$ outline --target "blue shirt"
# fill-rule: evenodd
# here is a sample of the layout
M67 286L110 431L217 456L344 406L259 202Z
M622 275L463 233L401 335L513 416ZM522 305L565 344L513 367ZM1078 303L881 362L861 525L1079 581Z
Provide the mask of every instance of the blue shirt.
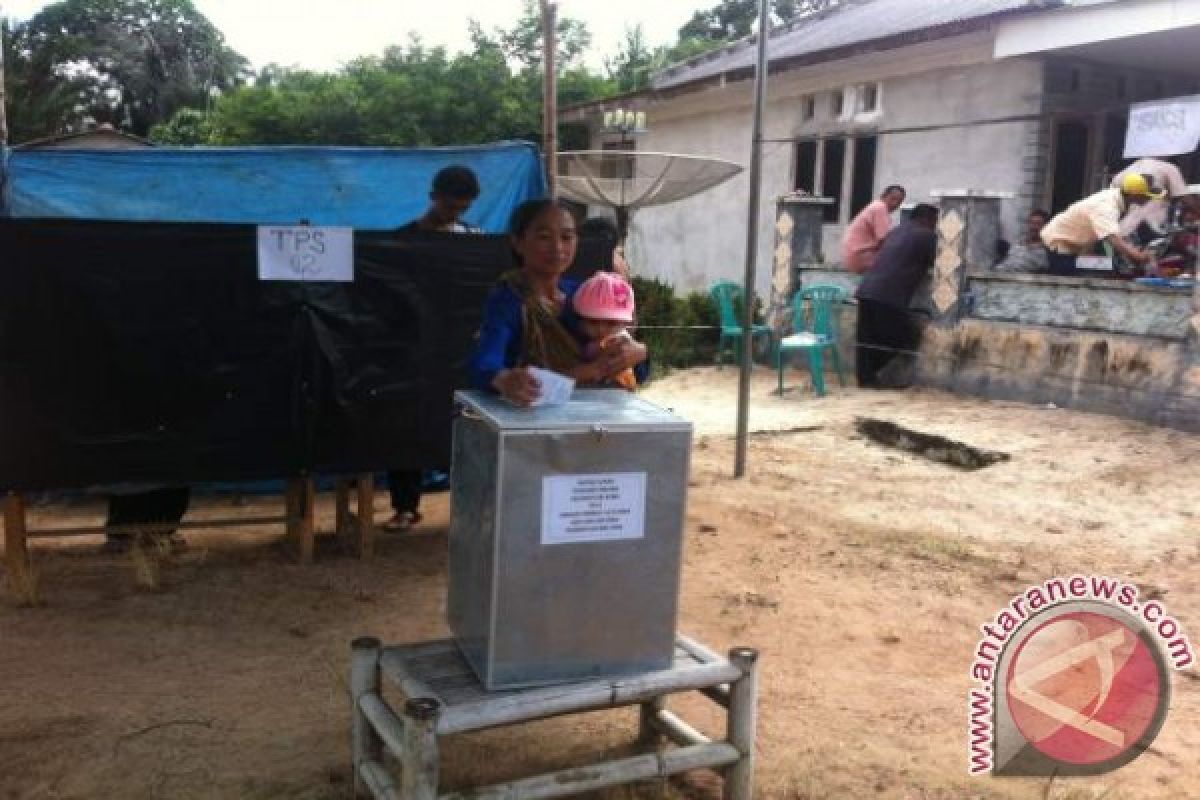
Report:
M519 366L522 358L523 334L522 298L509 286L503 283L492 290L486 302L483 321L475 351L471 358L469 368L471 385L476 389L493 390L492 382L499 371ZM580 328L580 318L574 310L571 300L581 284L576 279L560 278L558 288L566 298L559 319L582 347L588 342ZM648 373L648 360L634 368L640 383L644 381Z

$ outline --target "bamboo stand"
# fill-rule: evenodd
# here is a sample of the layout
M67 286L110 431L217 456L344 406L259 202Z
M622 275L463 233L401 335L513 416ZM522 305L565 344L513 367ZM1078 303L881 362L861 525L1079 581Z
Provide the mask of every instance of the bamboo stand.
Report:
M489 693L479 683L453 641L445 640L384 648L376 638L358 638L352 644L351 684L354 794L384 800L524 800L561 797L639 781L652 780L704 767L725 775L724 800L752 799L756 719L757 651L736 647L726 660L685 636L678 636L672 668L613 679ZM632 757L446 794L439 794L438 737L563 715L639 704L642 722L639 741L649 746L667 742L676 746ZM713 741L665 707L668 694L698 690L727 710L727 729L724 741ZM405 699L398 716L384 699L384 681ZM385 751L395 757L400 767L399 780L385 767Z

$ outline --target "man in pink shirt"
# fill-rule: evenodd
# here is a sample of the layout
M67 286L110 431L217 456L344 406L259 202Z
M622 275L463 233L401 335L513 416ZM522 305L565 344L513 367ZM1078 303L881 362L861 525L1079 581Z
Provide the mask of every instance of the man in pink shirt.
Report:
M866 272L873 264L884 239L892 228L891 214L902 204L906 196L905 188L897 185L891 185L886 188L879 199L869 204L855 217L846 230L842 245L842 264L848 271L859 274Z

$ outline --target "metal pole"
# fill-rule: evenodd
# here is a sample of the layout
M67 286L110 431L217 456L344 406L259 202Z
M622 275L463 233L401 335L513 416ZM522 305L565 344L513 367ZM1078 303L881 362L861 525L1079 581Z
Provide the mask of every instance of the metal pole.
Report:
M768 71L767 46L770 30L770 0L759 0L759 23L751 162L749 181L749 193L746 258L743 294L742 349L739 382L736 448L734 478L741 478L745 475L753 343L753 325L758 235L758 222L760 203L763 115L766 98Z
M543 151L549 196L556 197L557 191L557 85L556 62L556 32L557 4L556 0L541 0L544 47L544 94L543 101L544 115L543 138Z

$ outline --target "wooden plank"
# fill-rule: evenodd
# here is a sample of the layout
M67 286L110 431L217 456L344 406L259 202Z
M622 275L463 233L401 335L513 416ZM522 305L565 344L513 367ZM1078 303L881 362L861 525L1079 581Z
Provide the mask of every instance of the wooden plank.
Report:
M365 761L357 768L357 775L362 784L376 800L402 800L399 786L392 776L383 765L377 761ZM359 794L356 788L356 797Z
M404 729L403 721L393 713L391 709L377 693L367 693L358 698L358 707L389 751L396 757L400 757L404 746Z
M51 538L114 533L125 533L132 534L161 532L163 527L162 523L133 523L109 526L101 525L55 528L27 531L27 538ZM182 521L172 527L179 529L213 529L250 526L287 524L288 516L256 516L250 517L189 520Z
M4 524L5 558L9 591L13 599L18 605L27 606L37 605L40 601L37 578L32 566L27 544L27 532L24 496L18 492L9 491L4 498Z
M356 545L358 554L361 559L369 559L374 557L375 542L377 530L374 521L374 475L370 473L358 474L357 483L357 500Z
M599 681L525 690L497 696L491 695L477 703L451 706L446 708L440 719L438 730L440 734L458 733L582 711L603 709L635 704L659 695L697 689L731 681L741 676L739 670L729 662L632 676L619 680Z
M682 746L690 746L711 743L711 739L669 710L663 708L658 710L649 720L650 724L662 734L676 744Z
M439 800L545 800L599 790L633 782L665 777L699 768L720 769L736 762L739 757L738 750L725 743L714 743L676 749L657 754L642 755L584 767L559 771L501 784L442 795Z

